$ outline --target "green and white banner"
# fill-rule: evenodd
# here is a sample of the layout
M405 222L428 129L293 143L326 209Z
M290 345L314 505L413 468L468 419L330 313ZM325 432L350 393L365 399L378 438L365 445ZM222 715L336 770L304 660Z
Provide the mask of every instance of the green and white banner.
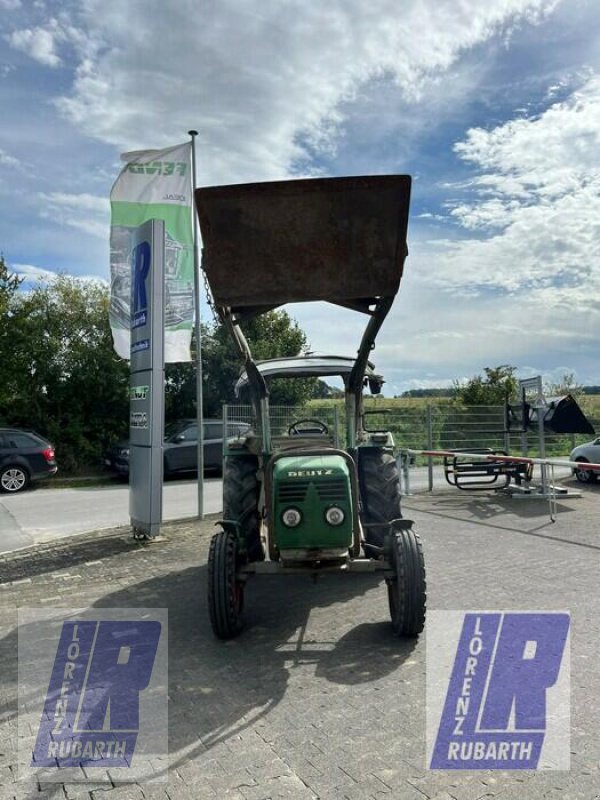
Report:
M132 234L141 224L153 218L165 221L165 344L164 348L165 362L191 361L190 346L194 312L194 291L193 206L191 170L191 141L167 149L130 152L120 156L126 162L110 193L111 210L110 256L111 276L110 323L116 352L123 358L130 359L130 315Z

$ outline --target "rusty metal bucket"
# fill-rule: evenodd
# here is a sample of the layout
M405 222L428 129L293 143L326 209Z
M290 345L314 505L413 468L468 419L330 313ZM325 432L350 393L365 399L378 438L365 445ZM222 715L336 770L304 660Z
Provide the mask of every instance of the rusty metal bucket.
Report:
M203 244L202 263L216 304L236 312L252 308L257 311L290 302L325 301L353 307L365 306L380 297L394 297L397 292L407 251L406 241L411 181L408 175L390 175L300 180L211 187L196 189L195 197Z

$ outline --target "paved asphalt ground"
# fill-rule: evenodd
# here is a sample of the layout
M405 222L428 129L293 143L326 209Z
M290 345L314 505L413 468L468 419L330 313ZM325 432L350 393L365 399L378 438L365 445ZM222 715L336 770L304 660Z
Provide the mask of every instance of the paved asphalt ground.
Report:
M75 488L54 488L48 484L41 483L28 490L14 495L0 494L0 553L99 529L129 525L129 488L127 483L116 481L108 485L82 486ZM163 490L163 521L197 516L197 484L195 480L178 480L165 483ZM204 510L206 514L219 513L222 505L222 483L220 479L206 478L204 485Z
M133 542L125 528L84 535L0 557L0 799L31 798L114 800L173 800L299 798L433 800L477 800L481 798L571 800L600 798L600 672L597 668L600 648L599 534L600 487L584 487L582 498L559 500L557 521L551 524L544 500L519 501L486 493L469 495L454 491L409 497L404 500L405 515L414 518L423 538L428 572L429 609L564 609L572 613L571 670L571 771L558 772L435 772L425 769L425 637L405 642L392 637L384 586L370 576L329 577L315 583L301 576L256 579L249 584L246 600L248 627L237 640L223 644L211 635L206 608L206 558L214 520L166 525L164 541L152 543ZM167 607L169 611L169 771L167 784L120 784L116 769L105 784L42 785L17 782L17 607L55 607Z
M0 495L0 553L8 552L22 547L42 543L80 533L129 524L129 488L127 484L116 481L108 485L58 489L44 483L36 485L30 490L14 495ZM197 516L197 485L195 479L167 481L163 488L163 517L165 521ZM204 484L204 514L220 513L222 505L222 483L220 479L207 477ZM409 475L409 491L413 493L426 491L428 487L428 472L426 468L411 468ZM447 487L441 466L435 465L432 472L434 489ZM557 469L556 478L569 475L569 469Z

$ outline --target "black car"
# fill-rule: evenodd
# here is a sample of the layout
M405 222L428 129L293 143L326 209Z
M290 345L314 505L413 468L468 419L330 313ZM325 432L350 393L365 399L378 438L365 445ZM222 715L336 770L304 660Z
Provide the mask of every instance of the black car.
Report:
M58 469L53 445L35 432L11 428L0 428L0 491L7 493L16 493L26 488L30 482L46 478L56 473Z
M165 427L163 450L165 478L175 473L197 471L197 451L198 429L196 420L185 419L169 423ZM223 420L204 420L204 471L222 471L223 434ZM129 441L122 441L116 443L106 451L104 459L105 466L118 475L125 477L129 476ZM228 423L227 438L241 435L248 431L250 426L245 423Z

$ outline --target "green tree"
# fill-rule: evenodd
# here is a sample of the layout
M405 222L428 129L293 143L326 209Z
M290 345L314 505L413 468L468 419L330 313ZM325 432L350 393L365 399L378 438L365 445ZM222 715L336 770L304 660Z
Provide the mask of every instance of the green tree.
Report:
M50 438L55 445L61 471L75 472L91 464L99 464L103 447L113 439L127 434L129 366L114 353L108 320L109 290L101 283L85 282L62 275L47 283L40 284L29 292L19 292L11 297L8 321L12 358L11 372L0 397L0 415L6 423L34 429Z
M10 274L3 260L0 273L0 423L35 429L55 444L61 471L75 473L100 463L102 451L110 441L127 436L129 365L115 354L108 321L109 291L103 284L62 276L26 292L19 291L19 280ZM220 415L222 403L235 401L233 388L241 367L233 346L222 326L203 326L203 367L204 411L206 416ZM247 323L245 333L257 358L295 355L306 349L306 336L285 311L273 311ZM195 361L188 363L165 365L165 417L172 419L196 415ZM312 394L316 381L274 381L271 401L275 404L300 404Z
M570 394L577 399L584 394L584 387L578 384L573 373L564 373L558 381L552 382L548 382L544 384L544 393L547 397L560 396Z
M244 402L245 398L236 398L234 390L242 365L232 341L223 324L201 325L204 416L209 417L220 417L223 404ZM306 336L295 321L284 311L279 310L266 313L245 323L242 328L256 360L297 355L307 349ZM196 354L195 335L192 335L192 363L166 364L165 373L165 416L167 420L196 416ZM270 382L270 401L272 405L301 405L314 395L318 385L318 380L277 379Z
M463 383L454 382L454 391L456 400L465 405L500 405L517 392L518 382L515 376L516 367L508 365L501 365L493 368L484 367L484 376L478 375Z
M10 272L2 255L0 255L0 416L2 412L2 405L8 400L10 389L14 382L15 368L14 355L11 338L12 318L14 313L13 308L14 299L22 280L17 275Z
M234 387L239 375L241 365L233 344L224 326L217 325L208 331L202 344L205 411L206 415L219 414L223 403L239 402L234 393ZM307 350L306 335L285 310L274 310L250 320L242 326L255 360L299 355ZM272 405L301 405L313 396L317 383L316 379L299 380L295 379L277 379L270 382L270 401Z
M10 272L2 254L0 254L0 326L1 324L0 332L5 330L6 324L12 301L22 282L22 278L16 274Z

